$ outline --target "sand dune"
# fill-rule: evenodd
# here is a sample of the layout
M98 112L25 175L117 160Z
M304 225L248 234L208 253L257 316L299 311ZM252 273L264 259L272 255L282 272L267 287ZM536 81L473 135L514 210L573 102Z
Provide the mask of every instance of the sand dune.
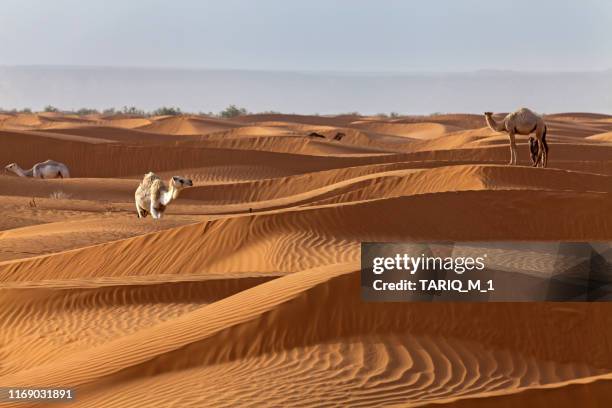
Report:
M42 113L38 114L26 114L12 115L1 122L1 128L12 130L38 129L69 128L73 126L92 124L98 122L97 118L90 119L79 115L67 115L56 113Z
M95 139L117 142L144 143L154 143L174 141L176 138L171 135L161 134L150 132L146 132L129 127L125 128L121 126L117 127L113 126L93 125L85 126L73 126L59 130L55 128L48 130L48 132L56 133L61 131L62 135L75 135Z
M526 137L518 137L519 166L508 167L508 136L489 131L480 115L446 114L395 118L344 116L330 117L271 114L245 115L229 121L193 115L155 117L52 114L0 114L0 160L28 167L49 157L69 164L74 179L30 180L1 173L0 177L0 384L14 386L70 386L77 390L76 406L436 406L573 406L587 402L608 406L612 376L612 313L608 304L552 303L364 303L360 297L358 273L361 241L449 240L611 240L612 223L612 122L607 115L572 113L548 115L550 156L549 169L530 168ZM160 221L136 219L132 195L144 173L153 170L165 179L177 174L194 179L195 187L185 190ZM332 139L338 131L346 134L340 142ZM326 139L308 137L309 132L321 133Z
M390 135L403 136L409 137L415 139L429 139L439 137L454 130L459 130L455 127L445 126L441 124L424 122L420 123L402 123L371 121L358 121L351 123L351 126L371 131L382 134Z
M265 113L261 114L256 114L239 116L236 121L243 123L255 124L261 122L283 122L304 124L320 126L326 126L343 127L356 120L360 120L360 116L356 115L321 116L313 116L292 114L270 113Z
M119 326L105 331L107 338L92 334L101 344L58 345L55 359L30 358L0 377L2 381L17 385L71 383L86 397L80 401L85 407L106 403L124 405L135 404L147 395L144 391L155 389L156 401L162 405L175 401L177 386L183 390L179 401L209 406L268 403L274 405L295 405L307 396L312 405L346 404L357 405L420 404L450 398L481 398L498 393L504 395L604 374L604 361L588 356L579 363L571 363L577 356L562 347L556 340L566 324L585 326L581 317L587 305L576 305L577 314L569 314L553 305L490 304L488 310L470 305L442 304L363 304L358 296L359 279L354 264L340 264L296 273L264 283L251 280L244 286L228 287L224 299L217 299L222 293L205 288L216 283L186 283L176 287L140 288L72 289L73 300L48 293L20 307L25 315L37 306L48 305L52 310L73 309L72 316L89 311L95 319L105 321L103 310L110 300L115 304L118 323L134 319L145 327ZM478 330L468 330L465 325L445 325L458 312L468 313L483 323ZM505 325L524 324L525 319L538 324L536 332L504 334ZM148 301L166 309L153 312L157 320L151 322L137 306ZM178 296L184 300L182 311L173 310L168 303ZM588 307L592 319L604 318L604 309ZM503 324L498 324L498 317L509 313L513 316ZM594 339L589 346L603 351L602 343ZM424 316L433 313L438 317L437 322L428 321ZM93 300L87 300L92 290L98 292ZM334 319L328 319L330 309L334 311ZM77 325L86 339L88 332ZM263 375L252 376L253 369ZM130 291L121 296L117 291Z
M131 117L123 115L113 115L105 118L100 118L106 121L109 125L128 129L132 129L142 127L149 125L153 123L151 119L139 117Z
M167 117L159 117L150 124L140 127L138 129L159 133L174 135L199 135L216 132L240 126L239 124L235 124L228 121L219 120L210 118L206 118L187 116L169 116Z
M600 133L593 135L587 137L587 139L592 140L597 140L601 141L608 142L612 141L612 131L610 132L606 132Z

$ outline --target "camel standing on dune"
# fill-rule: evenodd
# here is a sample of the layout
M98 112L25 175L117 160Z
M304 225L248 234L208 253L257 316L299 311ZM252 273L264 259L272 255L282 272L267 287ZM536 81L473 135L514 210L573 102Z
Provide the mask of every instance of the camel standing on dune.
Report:
M158 176L151 172L144 176L143 180L138 187L135 193L135 201L138 217L143 219L150 212L153 218L157 219L161 218L167 206L174 200L178 198L180 191L187 187L193 186L192 180L176 176L172 177L169 182L169 188Z
M497 132L507 132L510 139L510 144L511 158L509 164L514 166L517 162L517 156L515 138L515 134L524 135L529 135L535 132L536 142L530 142L530 150L534 147L533 143L537 143L537 154L535 158L532 152L532 158L533 166L536 167L541 160L542 167L547 167L548 146L546 140L547 127L541 116L526 108L521 108L516 111L509 114L500 122L496 122L492 116L492 112L484 112L485 118L488 127Z
M25 170L15 163L12 163L6 166L5 169L14 173L21 177L28 177L48 179L49 178L70 178L70 173L68 168L65 164L52 160L47 160L47 161L35 164L31 169Z

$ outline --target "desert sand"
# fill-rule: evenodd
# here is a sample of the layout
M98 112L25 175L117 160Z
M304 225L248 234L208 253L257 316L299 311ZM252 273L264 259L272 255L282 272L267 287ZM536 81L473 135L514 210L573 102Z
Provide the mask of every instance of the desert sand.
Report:
M9 113L0 115L0 165L16 162L26 168L50 158L69 165L73 179L31 180L4 173L0 182L0 386L74 387L78 407L367 406L538 407L544 403L559 406L609 406L612 399L612 305L601 303L363 303L359 297L359 244L363 241L452 240L612 240L612 116L580 113L546 115L550 152L548 169L530 167L526 136L518 136L519 166L508 167L508 136L489 131L481 115L449 114L418 117L310 116L271 114L247 115L227 120L192 115L157 117ZM148 170L168 179L172 174L191 178L195 184L169 206L163 220L137 219L132 193ZM341 141L331 140L338 131L347 134ZM326 139L307 137L311 132L321 133Z

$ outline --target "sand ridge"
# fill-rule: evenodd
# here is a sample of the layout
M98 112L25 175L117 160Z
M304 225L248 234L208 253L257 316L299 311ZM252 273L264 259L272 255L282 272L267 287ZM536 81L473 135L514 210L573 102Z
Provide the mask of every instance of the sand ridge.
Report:
M540 406L546 395L562 406L575 406L581 401L610 400L612 315L607 304L541 304L363 303L360 298L358 267L361 241L452 240L610 240L612 228L612 123L609 116L577 113L545 115L549 127L550 161L547 170L529 167L527 137L518 137L519 166L508 167L508 136L489 131L480 115L448 114L391 118L352 115L312 116L274 114L244 115L230 120L194 115L148 117L125 115L0 114L0 160L28 167L49 157L69 164L74 179L33 180L0 173L0 384L15 386L68 385L77 389L76 406L216 406L491 406ZM152 170L165 179L177 174L193 179L196 186L183 192L161 221L137 220L132 195L144 173ZM338 132L346 134L340 141L332 140ZM315 131L325 138L309 137Z

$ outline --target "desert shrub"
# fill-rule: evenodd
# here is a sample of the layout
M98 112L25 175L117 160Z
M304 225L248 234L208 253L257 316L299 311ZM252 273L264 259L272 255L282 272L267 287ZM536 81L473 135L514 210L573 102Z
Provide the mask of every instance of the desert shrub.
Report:
M31 108L30 108L27 107L22 109L18 112L23 113L32 113L32 112Z
M62 199L67 199L71 197L70 195L60 190L59 190L51 193L49 197L51 199L61 200Z
M102 112L103 115L115 115L117 112L115 108L113 107L105 109Z
M59 109L51 105L48 105L44 107L44 112L59 112Z
M145 113L144 111L133 106L127 107L129 106L124 106L121 111L121 113L125 114L134 115L145 115Z
M235 105L232 104L225 109L219 113L220 116L226 118L230 118L245 115L249 112L244 108L240 108Z
M182 113L180 108L176 107L168 107L164 106L157 109L152 112L152 115L158 116L169 115L179 115Z
M76 111L76 113L79 115L84 115L97 114L100 112L96 109L90 108L81 108Z
M397 112L391 112L389 115L390 118L397 118L401 115Z

